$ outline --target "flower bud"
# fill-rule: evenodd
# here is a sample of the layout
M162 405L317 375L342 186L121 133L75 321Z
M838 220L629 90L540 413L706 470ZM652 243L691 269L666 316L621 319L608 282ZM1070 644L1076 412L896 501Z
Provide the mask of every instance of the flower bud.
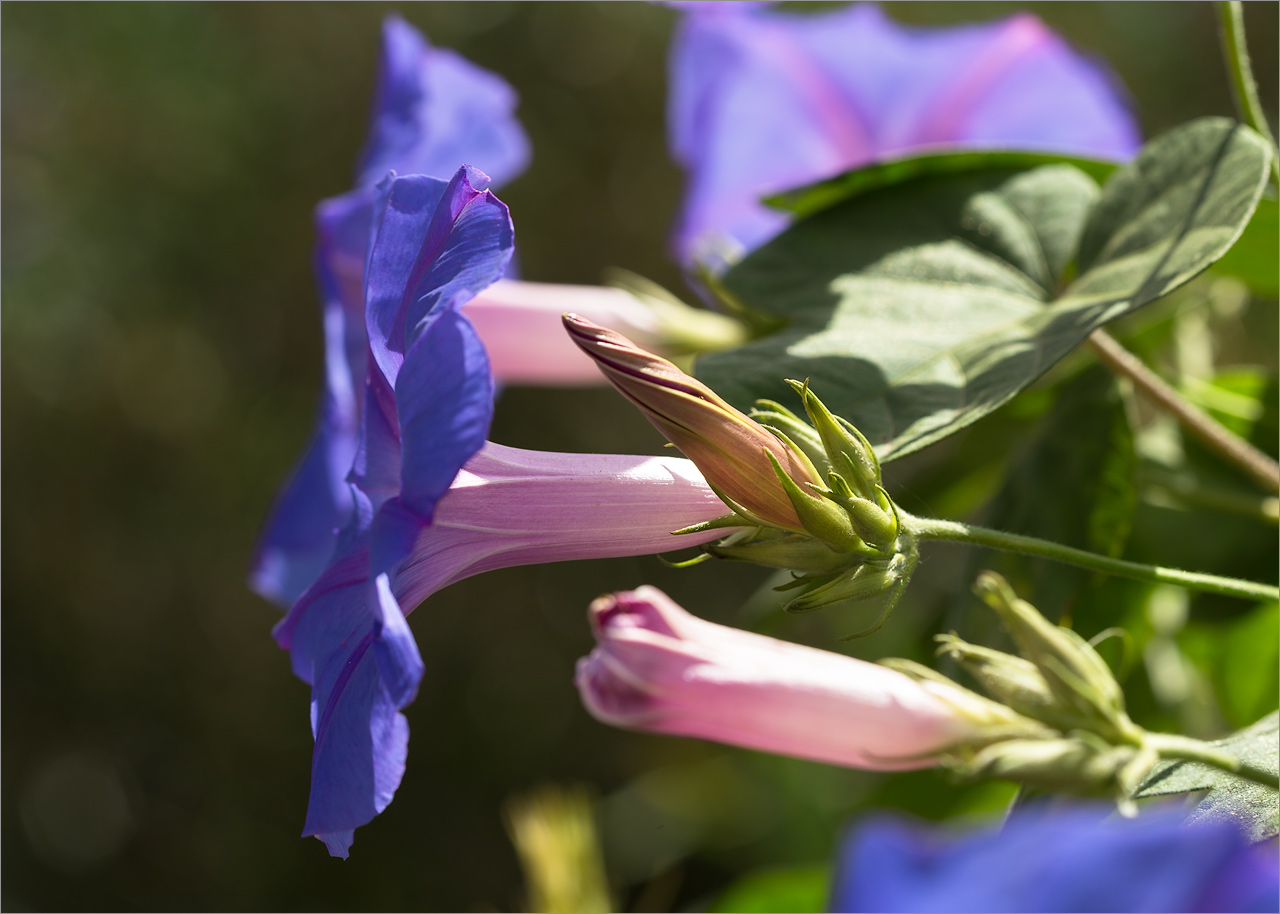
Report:
M1142 751L1136 746L1111 746L1099 740L1083 738L1058 738L1054 739L1012 739L995 743L981 750L970 760L954 769L964 775L1007 779L1038 788L1087 794L1110 793L1122 795L1127 773Z
M1072 729L1079 725L1079 720L1063 714L1053 692L1035 665L1025 659L977 645L970 644L954 635L940 635L935 637L939 644L938 654L957 661L979 684L988 695L1022 713L1060 729Z
M578 664L576 682L587 709L599 720L618 726L705 739L844 766L876 770L912 769L935 764L939 754L979 737L986 720L981 711L975 716L968 705L950 700L950 690L931 682L920 682L887 667L711 623L692 616L654 587L642 587L634 592L602 597L591 605L590 616L598 647Z
M565 328L580 348L594 359L609 381L642 412L659 431L697 465L707 480L728 504L749 520L799 533L805 529L791 499L773 469L775 462L794 485L804 487L820 479L809 459L667 360L639 348L627 338L573 314L563 316Z
M1098 733L1111 741L1131 737L1135 731L1124 710L1123 693L1106 663L1092 646L1073 631L1050 622L1032 605L1018 598L1006 581L997 574L986 572L976 582L975 591L998 613L1024 657L1036 668L1054 699L1058 714Z

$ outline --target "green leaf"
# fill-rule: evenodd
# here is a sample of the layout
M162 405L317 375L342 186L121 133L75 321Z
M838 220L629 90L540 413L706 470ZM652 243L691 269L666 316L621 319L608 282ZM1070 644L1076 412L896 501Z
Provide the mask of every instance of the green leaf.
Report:
M1137 799L1204 791L1209 792L1189 815L1187 822L1226 820L1236 822L1254 842L1274 837L1280 832L1280 804L1276 791L1197 762L1167 761L1157 765L1134 795ZM1276 737L1280 728L1280 712L1273 714L1213 745L1245 761L1274 773L1280 770L1280 743Z
M1000 530L1045 538L1105 555L1120 556L1129 533L1137 501L1135 449L1127 411L1113 375L1097 366L1061 385L1055 404L1039 423L1028 446L1017 456L984 522ZM965 580L974 581L980 568L989 568L1005 576L1019 593L1034 595L1035 604L1050 620L1070 616L1077 601L1090 592L1100 577L1070 566L1018 555L977 551ZM983 644L996 624L992 614L968 594L960 594L961 605L978 609L970 623L981 622Z
M810 864L798 866L772 868L751 873L734 883L710 910L714 912L820 912L826 910L830 871L826 864Z
M1103 182L1119 165L1115 162L1043 152L1007 150L963 150L965 151L924 153L885 161L850 171L816 183L768 197L764 202L769 206L804 217L863 193L927 176L996 170L1019 171L1052 164L1067 164L1086 174L1096 182Z
M1277 666L1280 659L1280 643L1277 638L1280 609L1275 602L1266 603L1229 625L1221 637L1222 658L1216 669L1218 690L1224 711L1231 720L1254 719L1258 714L1275 708L1277 703Z
M1275 298L1280 292L1280 269L1277 264L1277 252L1280 248L1280 210L1274 190L1268 189L1240 238L1214 267L1214 272L1232 276L1244 281L1258 297Z
M1220 258L1246 225L1266 179L1269 149L1253 131L1222 119L1202 119L1155 140L1130 164L1115 172L1101 193L1086 173L1062 163L1025 170L1005 168L923 175L860 193L802 220L737 265L723 280L730 293L748 306L787 320L784 330L738 349L707 355L697 361L698 376L741 409L762 397L788 402L784 378L808 378L831 410L857 424L885 460L915 451L977 420L1010 399L1080 343L1093 330L1173 290ZM1086 269L1067 285L1075 249Z

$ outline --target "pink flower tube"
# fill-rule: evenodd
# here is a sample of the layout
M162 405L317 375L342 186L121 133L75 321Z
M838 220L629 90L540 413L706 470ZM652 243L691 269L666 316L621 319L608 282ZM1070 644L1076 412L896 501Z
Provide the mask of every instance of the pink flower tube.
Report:
M691 615L655 587L601 597L590 607L590 620L599 646L577 666L576 683L588 712L603 722L622 727L692 737L844 766L872 770L901 770L933 766L938 753L977 736L989 711L965 693L936 682L918 682L888 667L711 623Z
M643 555L693 547L725 535L724 529L675 536L671 531L720 517L728 511L693 464L684 458L557 453L523 450L489 442L466 463L438 503L432 523L421 532L395 578L394 588L401 605L411 609L433 592L459 580L497 568L566 560Z
M463 309L486 347L494 375L499 383L536 386L597 386L607 383L593 361L581 352L564 331L559 318L563 312L575 312L653 347L659 343L662 329L657 313L625 290L607 287L500 280L468 302Z

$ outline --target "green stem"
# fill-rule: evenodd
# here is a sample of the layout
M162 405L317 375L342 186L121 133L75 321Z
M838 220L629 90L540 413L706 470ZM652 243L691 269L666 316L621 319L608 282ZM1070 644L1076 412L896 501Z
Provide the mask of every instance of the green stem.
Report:
M1195 761L1224 771L1274 790L1280 789L1280 777L1275 773L1243 761L1204 742L1186 737L1172 734L1147 734L1144 740L1145 745L1157 751L1162 758Z
M1272 180L1280 184L1280 161L1277 157L1276 142L1271 132L1261 106L1245 40L1242 4L1237 0L1226 2L1221 0L1217 4L1220 21L1222 44L1237 105L1243 120L1256 131L1269 140L1273 153L1271 164Z
M1150 465L1141 467L1138 476L1139 487L1145 499L1181 509L1194 509L1226 513L1253 520L1275 527L1280 521L1280 500L1273 496L1261 496L1203 484L1193 477L1169 471L1158 466Z
M1044 558L1104 573L1139 580L1179 585L1192 590L1250 599L1280 600L1280 589L1271 585L1207 574L1136 563L1109 557L1037 538L1009 533L958 522L912 516L899 509L900 518L907 530L921 540L942 540L982 546Z
M1268 491L1274 494L1280 493L1280 464L1191 403L1103 330L1097 330L1088 337L1088 342L1102 361L1113 371L1130 379L1135 386L1169 413L1188 431L1209 448L1245 472Z

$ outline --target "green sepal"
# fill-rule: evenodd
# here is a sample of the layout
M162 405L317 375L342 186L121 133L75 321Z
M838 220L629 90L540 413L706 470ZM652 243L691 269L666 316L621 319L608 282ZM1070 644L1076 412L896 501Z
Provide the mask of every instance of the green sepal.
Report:
M798 450L804 454L813 465L825 468L829 467L829 460L820 438L811 426L782 405L770 400L760 400L749 413L750 417L772 431L788 438Z
M711 530L728 528L757 526L756 522L748 519L733 511L712 520L698 523L673 531L671 535L681 535L705 532Z
M805 492L797 484L786 472L772 453L766 452L778 479L792 504L803 527L808 533L836 551L847 552L858 551L864 544L855 534L848 514L830 501Z
M858 601L882 594L894 586L896 577L886 566L866 563L825 583L816 586L784 605L783 609L789 613L800 614L842 603Z
M939 645L937 654L957 661L992 698L1026 716L1042 722L1062 732L1088 727L1092 719L1064 708L1037 667L1028 660L978 645L967 643L952 633L934 636Z
M705 546L706 551L715 557L731 560L748 561L768 567L804 572L819 572L832 573L848 567L851 560L850 555L834 552L817 540L806 535L769 531L783 534L776 537L764 536L741 543L729 543Z
M677 569L685 569L700 564L713 558L710 554L703 552L686 560L676 561L669 560L661 555L657 555L656 557L660 563L667 567Z
M851 468L849 483L860 496L870 499L875 499L875 488L880 482L880 467L874 452L865 438L847 423L841 424L810 389L808 383L788 379L787 383L801 396L806 412L824 447L831 467L841 466L842 461Z
M830 491L820 491L823 496L841 507L847 515L854 530L860 538L882 551L891 550L899 535L900 525L895 511L886 511L874 502L852 493L843 477L833 473L828 476Z
M1124 696L1109 667L1093 647L1074 631L1050 622L1032 605L1018 598L1004 578L992 572L983 572L975 585L975 590L999 615L1024 657L1037 667L1062 710L1078 715L1088 721L1087 729L1106 734L1109 739L1123 740L1136 730L1124 711Z

